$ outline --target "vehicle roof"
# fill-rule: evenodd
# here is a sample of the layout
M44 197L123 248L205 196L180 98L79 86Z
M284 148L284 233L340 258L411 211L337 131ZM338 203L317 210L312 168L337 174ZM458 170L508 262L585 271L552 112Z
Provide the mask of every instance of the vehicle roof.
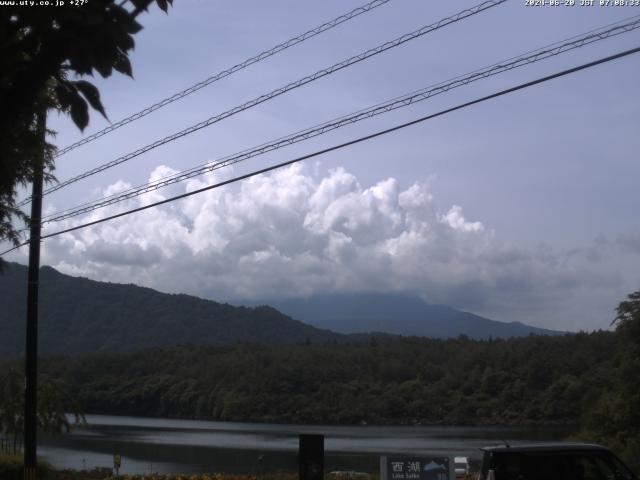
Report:
M511 446L507 445L501 445L484 447L479 450L487 452L553 452L560 451L564 452L571 451L596 451L609 452L610 450L603 446L594 444L572 443L559 443L530 444L516 445Z

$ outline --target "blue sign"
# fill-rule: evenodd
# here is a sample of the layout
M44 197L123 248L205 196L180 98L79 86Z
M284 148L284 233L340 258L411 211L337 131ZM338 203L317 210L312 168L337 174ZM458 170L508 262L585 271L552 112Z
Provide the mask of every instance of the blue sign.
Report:
M386 457L386 480L449 480L450 476L450 461L448 457Z

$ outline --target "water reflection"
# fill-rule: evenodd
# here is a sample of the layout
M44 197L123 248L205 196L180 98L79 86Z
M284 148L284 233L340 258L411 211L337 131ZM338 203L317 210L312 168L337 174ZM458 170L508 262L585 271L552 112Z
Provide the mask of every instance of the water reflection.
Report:
M88 415L88 426L74 429L68 434L52 437L43 436L40 440L39 455L58 468L111 467L114 453L122 455L121 473L186 473L219 472L258 474L280 471L296 471L298 439L299 433L320 433L325 434L326 470L355 470L369 472L377 472L380 454L429 454L478 456L478 447L508 441L512 444L558 440L571 433L571 428L515 428L459 427L315 426L215 422L93 415Z

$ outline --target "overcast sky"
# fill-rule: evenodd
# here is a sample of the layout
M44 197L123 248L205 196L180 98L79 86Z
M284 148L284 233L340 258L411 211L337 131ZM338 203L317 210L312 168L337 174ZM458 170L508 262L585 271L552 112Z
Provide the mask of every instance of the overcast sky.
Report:
M223 301L267 299L341 291L405 292L496 319L566 330L608 328L616 304L640 286L640 223L638 212L640 97L639 92L640 56L636 55L478 105L270 174L95 227L45 240L41 260L65 273L107 281L135 283L170 292L183 292ZM415 40L308 85L46 197L44 211L50 213L219 158L345 114L640 13L639 7L526 7L523 0L514 0ZM117 74L107 80L97 79L110 120L116 121L259 52L365 3L361 0L285 1L249 1L177 0L167 16L155 7L140 19L146 28L137 36L133 61L135 81ZM57 159L56 175L63 180L370 48L478 3L470 1L391 0L388 4L214 84L143 119ZM495 91L640 44L639 30L440 95L417 105L372 119L209 175L61 224L47 226L47 232L179 193L355 138ZM61 148L83 137L68 118L50 115L49 126L58 132L55 142ZM109 125L95 113L85 135ZM26 248L6 258L26 264Z

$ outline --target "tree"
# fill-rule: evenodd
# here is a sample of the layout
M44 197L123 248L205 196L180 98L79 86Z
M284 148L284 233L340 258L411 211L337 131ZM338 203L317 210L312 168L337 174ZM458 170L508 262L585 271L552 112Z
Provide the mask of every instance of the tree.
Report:
M603 394L594 410L589 414L587 424L588 431L586 437L609 446L620 452L623 457L635 471L640 471L640 412L638 408L640 401L640 290L628 295L627 300L621 302L616 310L617 314L612 324L616 324L616 333L620 338L617 360L618 367L613 382L613 387Z
M42 147L38 138L36 126L37 115L44 109L55 109L69 114L76 125L83 131L89 121L89 106L107 117L97 87L82 78L96 72L106 79L115 71L132 77L132 68L127 54L134 48L133 36L143 28L136 19L154 0L129 0L134 9L126 10L127 3L120 0L91 0L79 6L69 5L55 8L19 6L3 6L0 10L0 132L0 241L7 240L17 245L21 236L14 224L15 219L28 222L28 218L16 205L17 186L29 184L39 166L39 152ZM45 180L52 181L54 146L47 145L45 151ZM155 0L165 13L174 0Z
M627 300L620 303L616 310L617 314L612 324L617 324L617 332L627 339L631 347L637 356L640 350L640 290L639 290L628 295Z
M23 421L24 407L22 391L23 389L23 376L15 369L11 368L2 375L0 385L0 434L9 440L13 453L17 453L19 447L18 443L21 437L23 430Z
M10 367L0 375L0 436L8 439L13 453L18 453L22 441L24 418L24 375L19 368ZM84 423L84 417L80 412L77 402L65 394L66 388L60 381L55 381L48 377L43 377L39 384L37 417L38 415L38 427L48 433L58 433L69 430L71 426L65 413L73 410L76 423Z

